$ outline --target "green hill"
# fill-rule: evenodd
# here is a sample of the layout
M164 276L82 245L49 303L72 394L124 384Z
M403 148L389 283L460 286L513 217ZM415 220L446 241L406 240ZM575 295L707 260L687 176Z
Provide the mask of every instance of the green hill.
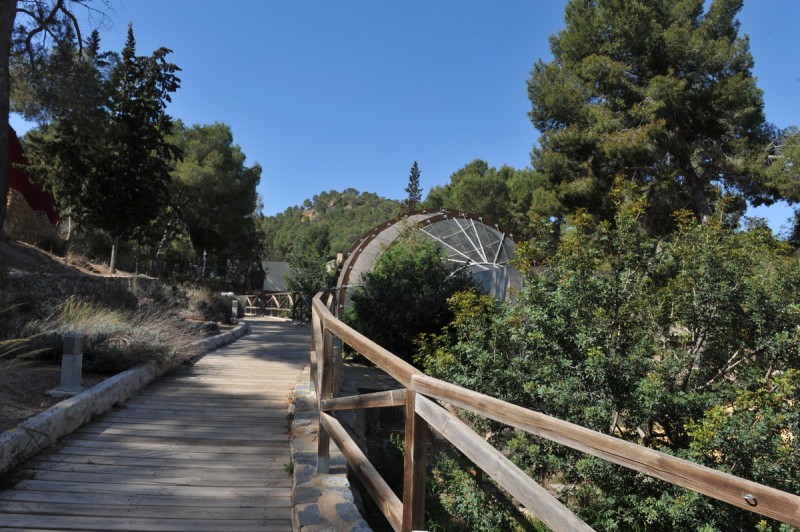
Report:
M332 258L338 253L344 253L367 231L377 225L398 215L402 209L399 201L381 197L373 193L357 191L351 187L341 192L334 190L323 192L304 202L302 206L293 206L274 216L267 217L262 221L265 235L265 260L288 260L296 244L311 245L323 255Z

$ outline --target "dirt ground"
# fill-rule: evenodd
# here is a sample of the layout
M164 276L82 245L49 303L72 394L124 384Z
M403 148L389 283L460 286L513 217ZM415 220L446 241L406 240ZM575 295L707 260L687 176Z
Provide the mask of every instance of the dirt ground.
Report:
M44 393L59 386L61 370L59 366L42 364L5 369L0 372L0 433L17 425L29 417L47 409L64 399L49 396ZM102 376L84 373L82 377L82 383L85 389L106 379Z
M60 382L60 366L41 363L40 364L0 370L0 432L15 426L27 418L38 413L63 400L45 395L46 390L57 388ZM109 275L107 266L91 263L81 258L60 257L21 242L0 242L0 264L4 270L12 273L19 272L27 273L44 272L55 274L68 274ZM102 381L105 377L83 373L83 387L88 387ZM119 272L118 276L129 276L124 272Z
M0 264L10 272L45 272L53 274L66 274L111 275L107 265L90 262L81 257L72 256L60 257L56 255L21 242L0 242ZM130 273L119 271L114 276L129 277Z

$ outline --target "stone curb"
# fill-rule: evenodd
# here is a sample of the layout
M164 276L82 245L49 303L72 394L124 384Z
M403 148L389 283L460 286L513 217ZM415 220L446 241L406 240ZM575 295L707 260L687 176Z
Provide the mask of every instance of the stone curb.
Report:
M297 384L294 391L294 400L288 411L293 416L291 424L291 456L293 468L292 511L292 530L303 532L330 532L334 531L367 532L372 530L362 517L354 501L354 496L347 478L347 466L345 458L331 441L330 460L330 474L316 474L318 419L315 390L307 384ZM309 366L305 367L301 382L309 383Z
M171 369L150 362L118 374L72 397L58 403L52 407L26 420L22 423L0 434L0 473L4 473L24 461L38 453L79 428L94 417L106 412L116 405L124 402L142 388ZM249 325L240 321L240 325L226 333L193 342L193 344L205 352L234 341L249 331Z

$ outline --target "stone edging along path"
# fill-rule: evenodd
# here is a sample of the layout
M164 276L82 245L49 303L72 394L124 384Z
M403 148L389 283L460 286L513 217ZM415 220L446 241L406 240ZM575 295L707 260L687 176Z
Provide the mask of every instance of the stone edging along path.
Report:
M0 434L0 474L4 473L20 463L35 455L77 429L94 417L107 411L117 404L124 402L143 387L171 369L151 362L118 374L72 397L58 403L52 407L28 419L15 427ZM247 333L249 329L247 323L241 322L238 326L228 332L196 341L202 351L208 351L231 342Z
M294 479L293 485L292 518L293 529L302 532L342 531L353 532L368 532L372 530L362 517L355 503L354 495L347 477L347 462L335 444L331 441L330 458L330 474L316 474L318 419L315 391L309 381L309 365L305 366L301 383L296 385L290 412L292 419L291 455Z

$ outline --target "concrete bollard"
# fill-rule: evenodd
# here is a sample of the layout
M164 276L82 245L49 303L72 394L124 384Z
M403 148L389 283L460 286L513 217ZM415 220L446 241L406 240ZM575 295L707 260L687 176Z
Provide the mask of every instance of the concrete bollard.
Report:
M232 308L232 319L234 319L238 318L238 308L239 300L234 297L231 302Z
M82 391L82 361L84 341L84 337L83 333L74 332L64 333L63 340L61 378L59 387L55 389L45 392L49 395L59 397L67 397L78 394Z

